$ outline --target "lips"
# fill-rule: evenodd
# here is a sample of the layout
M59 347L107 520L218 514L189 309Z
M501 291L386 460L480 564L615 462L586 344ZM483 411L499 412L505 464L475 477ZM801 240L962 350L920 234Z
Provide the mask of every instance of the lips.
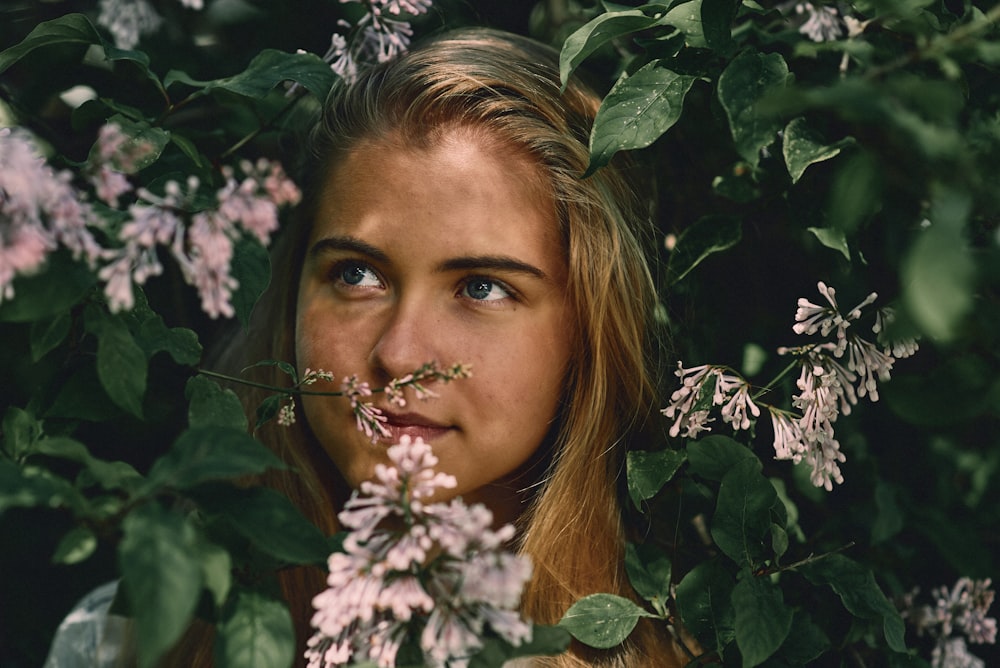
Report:
M381 440L388 442L397 443L404 434L414 439L419 437L428 442L441 437L455 428L448 426L416 413L393 413L385 411L384 413L387 419L382 425L389 431L390 436Z

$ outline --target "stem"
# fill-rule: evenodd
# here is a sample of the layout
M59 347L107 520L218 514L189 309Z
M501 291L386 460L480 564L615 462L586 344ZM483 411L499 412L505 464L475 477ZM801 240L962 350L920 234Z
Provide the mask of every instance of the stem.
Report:
M256 388L284 394L310 395L321 396L344 396L344 392L340 391L329 391L307 390L295 387L284 387L252 381L203 369L198 369L197 373L207 376ZM372 389L373 393L383 392L384 388Z
M979 21L971 21L940 37L922 50L918 49L884 65L870 70L865 75L866 79L876 79L894 70L900 69L912 63L934 57L972 36L1000 21L1000 4L997 4L983 15L983 19Z
M262 133L266 129L268 129L275 123L289 112L302 98L301 94L294 97L283 105L281 109L269 120L256 128L227 149L219 156L220 161L228 158L233 154Z
M754 394L751 399L755 401L768 392L785 376L791 371L799 366L801 362L797 359L790 363L766 385Z
M772 571L770 570L764 574L789 571L823 559L851 548L856 544L852 541L829 552L818 555L810 555L804 559L794 563L777 569Z

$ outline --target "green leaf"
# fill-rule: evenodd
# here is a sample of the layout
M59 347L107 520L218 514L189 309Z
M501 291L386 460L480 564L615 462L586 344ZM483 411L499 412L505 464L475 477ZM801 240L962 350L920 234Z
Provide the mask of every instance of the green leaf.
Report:
M82 14L69 14L53 20L40 23L18 44L0 52L0 74L24 57L36 49L52 45L77 43L83 45L95 44L100 42L100 38L89 19Z
M839 228L824 228L810 227L806 229L811 233L826 247L839 252L844 256L847 261L851 260L850 250L843 230Z
M727 472L744 460L757 459L756 455L745 446L729 437L720 435L711 435L696 441L688 442L687 453L691 471L697 475L712 481L721 481Z
M805 666L809 665L830 648L830 641L826 634L811 619L807 612L801 611L796 611L793 617L790 631L780 649L780 656L786 659L793 665Z
M55 508L63 506L78 508L87 505L79 493L68 481L47 471L33 467L22 469L12 461L0 458L0 516L9 508L16 507L28 508L33 507L42 507Z
M784 527L778 524L772 524L770 529L771 541L771 547L777 561L784 555L788 548L789 542L788 534Z
M749 566L752 570L763 560L766 552L764 539L770 534L771 520L770 510L777 500L777 494L770 482L761 474L762 466L758 458L741 460L723 476L718 494L716 508L711 525L711 535L721 551L742 566Z
M587 596L575 602L567 611L558 624L567 630L578 640L589 646L599 648L611 648L623 642L632 631L641 617L651 617L652 615L631 601L616 595L600 593Z
M663 23L676 27L684 36L686 46L693 48L700 49L708 47L702 22L702 0L689 0L689 1L671 3L674 5L663 19Z
M719 77L717 91L719 100L725 110L737 152L755 168L759 162L761 149L771 144L782 126L779 118L761 113L757 108L759 101L765 96L785 86L789 76L788 66L779 53L762 54L753 50L746 50L733 59Z
M137 336L137 342L143 350L148 359L159 352L167 352L177 364L188 366L195 366L201 359L202 347L195 332L189 329L180 327L168 328L160 315L155 315L144 320L140 326Z
M676 595L678 608L684 625L706 649L720 652L735 638L734 623L734 612L731 600L731 596L734 586L734 579L722 566L717 559L700 563L685 576L677 586Z
M840 598L845 607L851 614L864 619L882 619L885 638L890 648L897 652L905 652L904 627L898 611L889 601L876 582L872 572L851 559L839 554L830 554L821 559L799 567L798 570L811 582L818 585L829 585Z
M607 164L617 151L643 148L651 144L678 121L682 112L684 98L697 77L678 74L661 65L663 61L653 60L631 75L623 74L604 100L595 118L590 140L590 163L586 173L588 175Z
M681 280L708 256L735 246L742 239L742 224L740 219L733 216L718 214L710 214L699 219L681 233L668 261L667 270L669 283L673 285Z
M854 230L880 207L881 187L881 173L874 159L866 153L858 153L842 164L835 177L831 186L828 211L828 218L831 225L850 235Z
M124 589L134 615L140 668L155 666L160 657L178 640L193 617L202 585L202 570L197 558L198 550L196 531L187 519L156 504L147 504L136 509L125 518L122 526L124 535L119 546L119 563L123 578Z
M246 433L248 422L239 398L232 390L223 388L215 381L205 376L197 375L189 379L185 388L185 397L189 400L188 419L190 428L213 426L226 427Z
M45 437L34 446L34 452L42 455L61 458L81 464L92 475L94 480L105 489L123 489L130 490L143 478L130 464L122 461L109 462L93 457L88 449L83 443L67 437Z
M53 403L44 413L45 417L53 417L85 420L95 422L122 418L125 414L110 399L98 379L94 364L87 364L72 373L59 390Z
M637 593L652 604L659 614L665 614L666 604L670 598L672 567L670 560L659 550L652 545L627 543L626 548L625 566L630 582Z
M2 423L3 449L11 459L16 461L31 450L42 434L42 424L31 413L14 406L9 406L4 414Z
M650 4L638 8L604 13L596 17L571 34L564 42L560 55L560 78L564 88L573 71L589 56L613 39L638 31L661 25L666 12L666 6Z
M653 451L637 451L628 451L626 467L628 491L633 502L638 509L644 500L651 498L656 495L665 484L671 480L686 458L686 453L682 451L669 450Z
M64 535L57 546L52 559L53 563L68 565L76 564L85 560L97 549L97 539L94 533L89 528L82 526L76 526Z
M119 317L106 317L99 329L96 365L97 373L102 386L114 403L131 414L141 419L143 415L142 403L146 388L148 367L146 355L142 349L136 342L125 323Z
M205 482L261 473L270 468L284 468L283 464L274 453L243 431L219 426L205 426L190 429L181 434L169 451L154 463L148 477L148 488L166 487L180 489L188 489Z
M18 276L12 283L15 295L14 299L4 300L0 307L0 322L28 322L38 320L46 320L67 312L88 293L96 281L96 276L81 262L76 262L66 251L58 251L49 255L41 272L28 276Z
M330 552L330 545L319 529L304 518L287 497L270 488L257 487L248 489L222 491L217 489L210 496L206 494L200 497L204 509L224 517L242 535L249 540L260 550L284 562L295 564L325 564Z
M732 46L732 27L738 10L742 4L741 0L702 0L700 13L705 42L710 49L717 51L726 51Z
M30 344L32 361L36 362L62 343L69 334L73 320L71 312L63 312L48 319L31 322L30 335Z
M217 607L221 608L228 597L232 584L232 560L229 553L224 549L212 543L205 541L200 546L199 553L201 560L201 568L205 589L211 593Z
M280 408L281 402L285 399L284 395L275 394L268 397L262 401L256 410L256 420L254 429L257 430L267 422L276 416Z
M231 270L232 275L238 282L238 288L233 295L232 302L237 317L247 331L254 306L270 283L271 275L270 260L267 251L255 238L243 237L235 244Z
M737 644L742 654L744 668L748 668L759 665L777 651L787 637L792 624L793 610L784 604L781 590L764 577L754 577L748 573L735 586L732 593L732 600L735 612L735 631Z
M207 174L211 172L212 168L210 159L201 152L192 140L175 131L171 133L170 139L194 164L202 173Z
M804 117L797 117L787 124L784 131L782 141L782 149L785 162L793 184L799 181L808 166L833 158L839 154L844 147L854 143L854 139L849 137L840 140L831 144L827 144L824 138L808 124Z
M180 83L201 89L202 94L217 89L225 90L246 97L259 99L264 97L276 86L285 81L293 81L303 86L319 99L323 100L337 79L327 63L313 53L287 53L272 49L263 49L250 63L245 70L233 76L209 81L196 81L183 72L171 70L164 79L164 86L169 87L175 83Z
M137 146L145 146L148 150L141 152L141 159L132 161L127 165L128 169L125 173L134 174L157 161L170 140L170 132L158 127L154 127L145 121L135 121L121 114L116 114L107 120L107 124L117 124L128 139L122 145L120 150L125 153L134 152ZM90 154L90 160L95 163L100 161L99 147L96 143L92 148Z
M106 42L97 31L89 19L84 14L72 13L38 24L19 44L0 52L0 74L34 50L48 46L62 44L76 44L85 45L96 44L102 46L106 59L113 61L129 61L138 67L145 77L162 90L158 77L149 70L149 58L144 52L120 49Z
M909 314L920 329L933 339L947 343L956 336L963 318L972 310L974 302L975 265L966 241L964 228L971 209L971 200L968 193L940 188L935 193L929 218L931 225L922 231L905 258L902 270L903 300Z
M215 665L221 668L281 668L291 666L296 658L295 637L291 616L285 604L260 592L242 589L235 592L218 625L214 651Z
M266 367L275 366L284 373L289 376L293 385L297 385L299 381L297 371L293 365L284 361L268 359L269 360L262 360L244 368L243 371L258 367Z

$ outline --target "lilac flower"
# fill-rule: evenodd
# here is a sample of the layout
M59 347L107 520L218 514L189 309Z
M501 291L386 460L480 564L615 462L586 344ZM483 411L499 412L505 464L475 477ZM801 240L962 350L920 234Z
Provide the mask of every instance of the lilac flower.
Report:
M0 302L14 297L14 289L12 283L16 276L32 274L38 270L44 262L52 246L51 242L40 228L33 225L11 225L3 221L3 225L0 229Z
M372 395L372 391L368 382L360 382L356 374L345 378L341 386L341 391L349 400L356 419L357 430L364 432L374 443L381 437L388 437L390 433L383 423L388 419L383 413L370 402L362 401L361 397L368 397Z
M142 36L156 32L164 20L147 0L100 0L97 23L107 29L111 34L117 47L124 49L132 49L137 46Z
M997 620L986 615L994 599L995 593L991 588L991 579L977 580L962 576L952 588L940 587L933 590L934 605L914 605L917 590L905 596L899 604L902 617L916 628L918 635L928 635L935 639L936 643L932 653L932 667L937 668L983 667L985 662L968 652L967 643L982 644L996 644Z
M134 49L143 36L156 32L163 23L163 19L148 0L100 0L97 22L111 33L117 47L124 49ZM178 0L182 6L200 11L204 6L204 0Z
M792 460L796 462L800 461L806 450L802 434L796 419L787 412L768 406L774 433L774 441L773 445L776 460Z
M877 298L877 293L871 293L860 303L848 312L847 316L841 315L836 299L836 290L821 281L817 284L818 289L830 305L824 306L817 305L804 298L799 298L795 318L796 322L792 330L797 334L813 335L818 332L823 336L827 336L835 329L837 341L832 353L839 358L847 348L846 332L852 321L856 320L860 317L862 308L871 303Z
M349 83L355 82L360 67L371 63L388 61L408 49L413 33L410 23L397 17L404 14L415 16L425 13L432 5L432 0L341 0L342 3L366 4L367 10L354 26L342 20L337 24L350 32L347 38L336 32L331 37L331 44L322 58L331 65L331 69Z
M889 306L876 310L876 319L871 331L877 335L877 341L887 353L898 359L910 357L918 350L919 346L916 338L906 337L889 340L886 332L896 318L896 311Z
M82 257L90 263L96 262L101 250L87 226L100 227L100 220L71 183L72 175L66 171L57 172L47 165L31 135L20 129L2 128L0 132L0 300L14 298L12 282L16 276L34 273L40 269L48 254L60 244L70 249L76 258Z
M524 585L532 574L528 558L501 551L514 534L511 526L492 531L492 514L482 505L465 506L459 498L447 503L425 503L439 490L455 487L455 477L433 471L438 461L425 442L405 437L386 451L392 465L376 465L373 479L362 484L338 516L343 526L351 530L344 542L344 551L330 555L328 589L314 597L313 635L305 653L310 668L326 668L366 659L386 667L394 666L399 648L406 642L420 646L430 666L465 666L482 644L481 636L487 628L517 646L531 639L531 628L516 612Z
M665 416L675 420L669 431L672 437L694 438L700 432L712 430L707 425L714 420L710 415L710 409L719 405L724 422L734 430L749 429L751 422L749 415L759 418L760 410L749 397L749 384L738 376L726 372L725 368L709 365L703 365L686 369L678 361L678 370L674 373L681 379L681 387L672 393L669 405L661 411ZM711 399L707 395L707 387L711 387Z
M841 37L844 33L843 25L838 12L836 8L824 6L817 7L810 2L801 2L795 5L795 13L807 16L805 23L799 26L799 32L809 37L812 41L819 42L833 41Z
M954 637L941 640L932 651L932 660L931 665L935 668L985 668L985 662L969 652L965 638L960 637Z

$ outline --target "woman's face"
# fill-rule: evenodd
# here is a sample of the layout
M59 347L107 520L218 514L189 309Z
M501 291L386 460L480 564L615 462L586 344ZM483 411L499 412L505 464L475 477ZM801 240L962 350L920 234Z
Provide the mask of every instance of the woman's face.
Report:
M372 477L375 464L387 462L386 449L403 435L424 438L440 460L439 469L458 478L456 495L491 506L501 519L509 520L512 490L531 481L516 480L516 472L533 455L547 435L556 414L573 340L573 316L566 298L566 260L559 238L553 203L535 166L512 150L454 130L430 147L411 148L389 141L362 142L328 176L307 247L298 294L296 332L297 366L333 372L338 379L355 373L376 388L429 362L470 364L472 377L429 387L441 396L419 401L408 395L405 408L389 407L384 394L374 394L375 405L385 411L390 438L374 442L357 430L349 403L343 398L304 396L302 402L310 427L352 488Z

